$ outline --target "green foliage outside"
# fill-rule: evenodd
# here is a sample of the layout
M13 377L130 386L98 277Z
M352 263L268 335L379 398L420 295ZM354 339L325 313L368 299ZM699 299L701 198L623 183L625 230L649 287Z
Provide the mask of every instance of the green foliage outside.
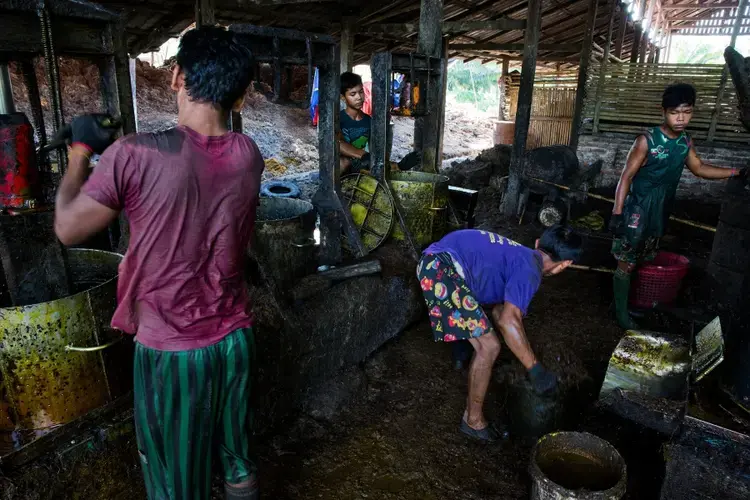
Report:
M676 53L671 62L685 64L724 64L723 53L723 48L714 46L713 44L705 43L677 43L672 46Z
M479 61L473 61L466 63L458 60L450 61L448 71L447 90L449 98L453 97L457 102L473 104L476 109L482 112L498 109L499 104L498 79L501 73L501 67L494 63L483 64Z

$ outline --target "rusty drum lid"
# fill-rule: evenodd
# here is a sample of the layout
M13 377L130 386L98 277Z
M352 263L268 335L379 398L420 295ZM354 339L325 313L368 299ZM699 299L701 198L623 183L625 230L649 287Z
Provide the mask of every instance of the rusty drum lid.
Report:
M394 222L395 216L394 201L388 189L373 176L358 173L346 176L341 179L341 185L342 201L349 209L355 226L358 228L363 245L368 253L380 246L390 235ZM346 238L343 245L347 245Z

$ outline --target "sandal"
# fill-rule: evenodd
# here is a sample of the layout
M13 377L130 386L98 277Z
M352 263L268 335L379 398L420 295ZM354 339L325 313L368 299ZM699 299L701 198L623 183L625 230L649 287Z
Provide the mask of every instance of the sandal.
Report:
M486 443L492 443L502 439L508 439L508 433L505 428L491 423L482 429L478 430L470 427L466 421L462 418L460 426L460 431L469 437L475 440Z

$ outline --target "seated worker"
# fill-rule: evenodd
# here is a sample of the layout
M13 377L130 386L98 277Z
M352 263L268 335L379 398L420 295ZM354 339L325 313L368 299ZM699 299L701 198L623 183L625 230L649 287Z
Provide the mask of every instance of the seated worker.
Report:
M635 140L628 155L616 191L615 202L609 227L615 236L612 246L612 253L618 262L613 281L614 301L616 318L620 327L627 329L637 328L627 310L631 275L638 263L654 259L658 250L660 238L664 233L678 186L685 164L694 175L706 179L724 179L738 175L746 177L746 169L720 168L705 163L698 157L690 137L685 131L691 119L696 98L695 88L688 84L675 84L667 87L663 93L662 102L664 120L661 125L647 130Z
M495 330L499 330L506 344L526 369L534 390L540 394L549 394L557 389L557 376L543 367L538 361L525 335L523 319L543 277L558 274L580 257L583 239L570 229L562 226L552 226L536 242L536 249L527 248L498 234L472 229L452 232L426 249L418 266L417 273L427 306L435 341L456 342L469 341L475 352L469 367L466 408L460 423L460 431L477 440L488 442L496 441L502 434L498 427L488 424L483 413L483 405L494 365L502 346ZM491 306L492 322L485 313L482 305Z
M371 127L371 117L362 111L365 95L362 79L359 75L351 72L343 72L340 79L341 94L345 104L345 108L341 110L339 124L340 170L341 174L353 173L370 170L369 151L369 143ZM391 169L396 170L408 170L421 163L421 156L415 152L407 154L399 163L391 162Z

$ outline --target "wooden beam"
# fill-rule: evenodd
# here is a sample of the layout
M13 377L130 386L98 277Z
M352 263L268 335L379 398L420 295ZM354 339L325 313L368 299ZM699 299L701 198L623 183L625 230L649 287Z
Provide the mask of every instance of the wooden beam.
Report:
M247 0L248 3L260 6L279 6L297 4L320 3L334 3L333 0L326 2L326 0ZM239 2L241 5L242 1Z
M525 31L524 48L521 77L516 108L514 142L512 147L508 181L504 197L502 210L506 216L513 216L516 212L520 193L521 181L521 173L530 123L538 45L541 28L541 6L542 0L528 0L527 15L527 27Z
M720 106L724 99L725 88L729 74L729 68L725 62L722 73L716 101L716 105L712 113L709 129L707 136L707 141L710 142L714 140L716 131ZM748 0L740 0L734 25L732 30L729 47L734 48L744 18Z
M572 120L569 144L571 148L575 151L577 150L579 135L581 127L582 117L585 98L585 89L590 65L594 31L596 26L597 4L598 0L589 0L588 15L580 58L575 106ZM608 55L610 41L608 39L607 48Z
M438 150L440 141L440 123L444 115L444 109L439 105L442 101L440 85L427 83L427 89L421 89L427 105L431 107L427 116L422 116L415 119L414 143L417 150L422 150L422 171L436 173L439 168L437 161L441 155ZM421 0L420 9L418 52L429 57L441 57L443 50L442 30L443 8L443 0ZM429 75L424 81L429 81ZM437 108L434 103L438 103Z
M639 44L638 61L640 63L645 63L648 50L650 42L647 36L647 30L643 30L641 41L640 46Z
M354 19L349 17L344 17L341 23L340 46L340 69L341 73L352 70L353 66L354 50Z
M215 0L195 0L195 17L196 27L199 28L203 26L212 26L216 24L215 11Z
M502 66L501 75L499 81L499 109L498 116L499 120L504 121L506 120L506 96L508 85L507 87L506 79L509 74L509 60L506 56L502 60Z
M443 22L443 34L453 34L479 30L500 31L521 30L525 28L526 20L520 20L505 18L500 20L488 21ZM403 36L419 32L419 23L413 22L411 23L389 23L375 24L357 29L357 33L361 34L374 35L382 34Z
M603 56L601 64L595 99L595 106L593 124L593 133L595 134L599 132L599 117L601 106L601 100L604 87L604 82L609 58L615 19L620 17L619 12L615 12L615 8L617 4L617 0L610 0L609 4L610 10L610 20L608 29L607 40L603 52Z
M620 5L619 10L619 18L617 36L617 40L615 44L614 55L619 59L623 58L622 57L623 46L627 29L628 17L627 9L622 5Z
M737 8L739 4L736 2L729 2L731 3L712 4L690 3L680 4L662 5L660 10L667 11L682 10L689 9L712 10L724 10L733 9Z
M706 21L711 19L696 19L692 22L679 22L682 24L672 25L671 31L675 31L680 29L695 28L707 28L705 29L715 28L719 29L723 28L727 28L731 29L735 22L737 18L726 19L730 22L715 24L699 24L699 21ZM731 32L727 34L731 34Z
M712 13L708 12L697 12L692 15L669 16L666 18L670 21L696 21L700 20L733 21L737 18L733 17L711 17Z
M485 30L492 31L502 31L521 30L526 28L526 20L522 19L512 19L505 17L493 20L448 22L443 23L443 32L450 34L471 31Z
M522 51L525 47L525 43L478 43L476 44L452 44L448 47L452 50L480 50L503 51ZM550 43L546 44L537 44L537 51L569 52L574 53L578 53L582 48L581 44L559 44Z

